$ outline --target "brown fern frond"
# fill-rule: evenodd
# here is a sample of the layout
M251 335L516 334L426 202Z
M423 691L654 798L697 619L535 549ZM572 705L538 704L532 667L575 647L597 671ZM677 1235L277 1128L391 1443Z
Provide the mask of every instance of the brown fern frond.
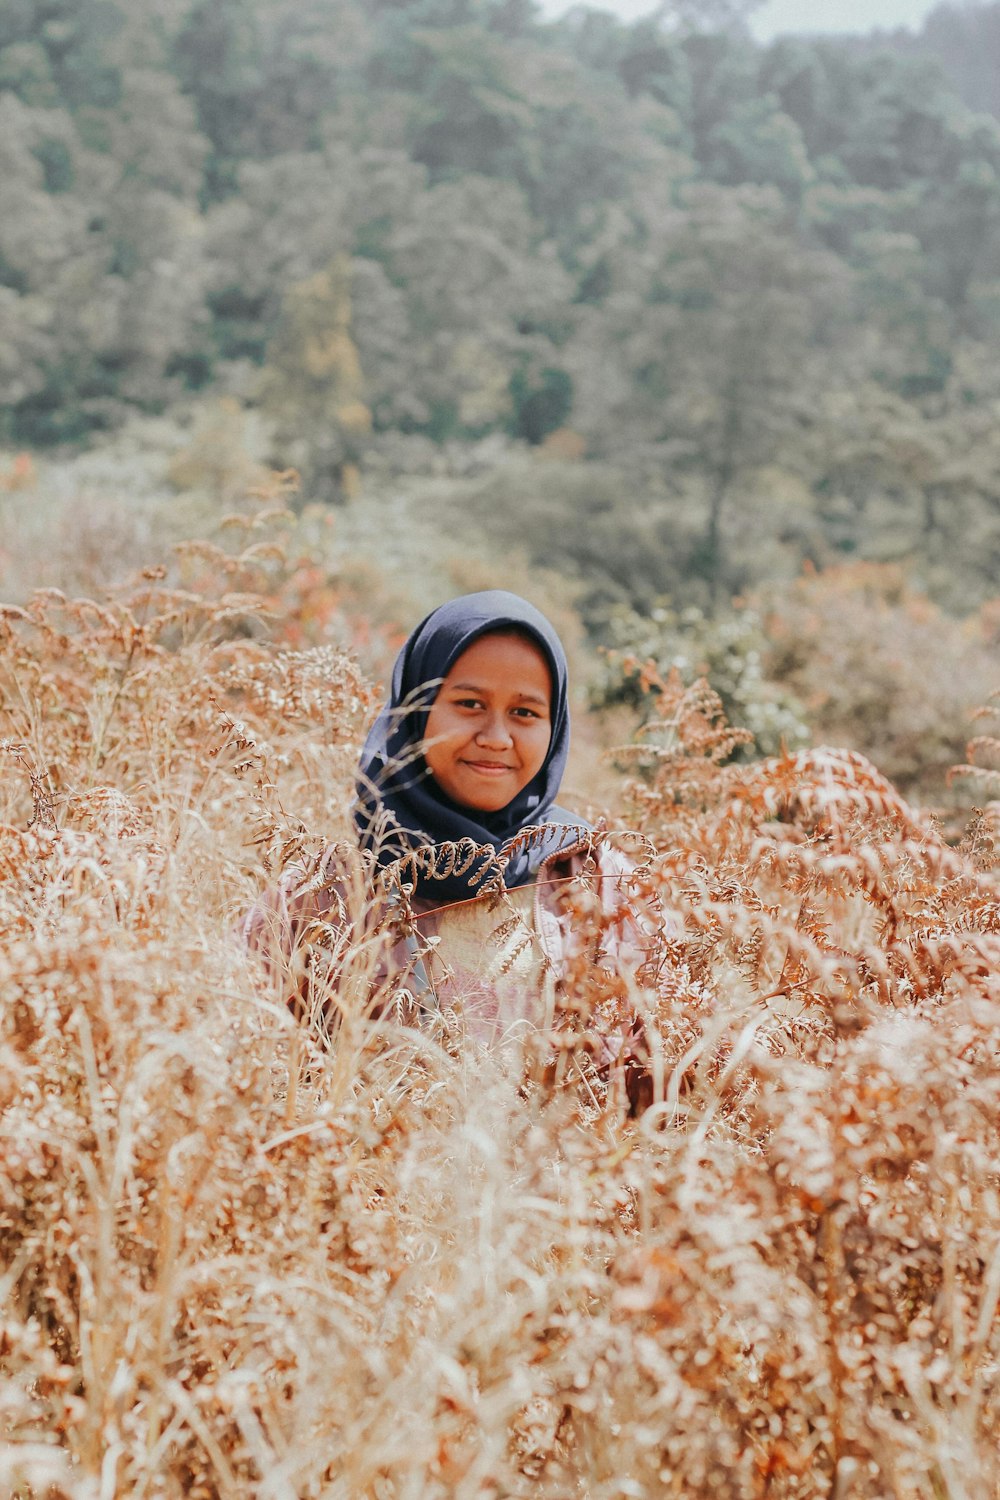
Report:
M498 867L499 857L492 846L478 844L471 837L415 848L384 866L382 874L387 885L404 888L422 874L431 879L467 878L472 888L482 884L488 875Z

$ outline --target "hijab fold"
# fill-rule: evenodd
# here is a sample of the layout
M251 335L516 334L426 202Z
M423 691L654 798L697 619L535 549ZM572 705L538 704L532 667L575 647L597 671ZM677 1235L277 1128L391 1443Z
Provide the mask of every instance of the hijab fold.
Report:
M384 866L419 850L466 839L499 853L526 828L541 824L549 825L527 847L511 853L503 877L509 889L530 883L544 859L578 841L590 824L555 803L569 748L568 673L562 642L545 617L529 602L508 591L492 590L460 596L430 613L409 636L394 665L389 699L368 735L360 760L355 818L360 843ZM540 772L506 807L491 813L459 804L445 794L428 770L421 752L428 712L442 681L460 656L483 634L515 630L535 641L548 663L552 683L551 738ZM475 897L493 860L453 861L439 874L418 869L414 878L418 897L443 902Z

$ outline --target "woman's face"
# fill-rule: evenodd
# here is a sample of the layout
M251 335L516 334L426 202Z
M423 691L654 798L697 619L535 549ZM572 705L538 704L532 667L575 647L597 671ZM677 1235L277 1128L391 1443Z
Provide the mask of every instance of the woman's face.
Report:
M428 713L423 748L424 760L442 791L459 804L485 812L497 812L506 806L531 782L544 763L551 736L551 680L546 658L538 647L521 635L493 633L479 637L452 665Z

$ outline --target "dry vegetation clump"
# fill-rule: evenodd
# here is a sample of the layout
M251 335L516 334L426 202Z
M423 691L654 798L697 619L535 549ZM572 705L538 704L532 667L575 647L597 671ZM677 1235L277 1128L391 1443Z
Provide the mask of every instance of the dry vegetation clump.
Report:
M234 918L275 870L342 834L371 692L343 651L272 649L260 624L291 576L280 551L253 528L228 549L198 545L101 605L48 593L2 613L0 839L0 1492L35 1499L403 1500L407 1497L881 1497L992 1500L1000 1484L1000 1192L995 1145L1000 1089L996 1028L1000 926L996 856L986 812L964 848L951 848L860 755L818 749L746 766L723 763L734 736L709 689L659 681L659 715L634 750L633 835L599 831L632 851L636 907L657 914L658 939L643 970L621 976L602 966L603 934L584 879L576 898L584 941L554 1029L527 1054L488 1054L355 1006L331 1043L291 1019L280 991L233 940ZM595 1032L626 1031L630 1062L609 1080L595 1064Z
M806 705L816 737L864 751L899 788L925 805L947 803L946 780L950 766L962 756L970 715L997 684L997 603L993 600L961 620L944 612L913 584L899 565L861 562L804 573L795 583L763 591L760 599L768 641L766 673Z

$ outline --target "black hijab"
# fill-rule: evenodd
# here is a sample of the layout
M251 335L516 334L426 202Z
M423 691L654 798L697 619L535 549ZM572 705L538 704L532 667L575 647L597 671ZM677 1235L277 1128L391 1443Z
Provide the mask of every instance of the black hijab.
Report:
M369 733L361 756L355 821L361 846L374 852L381 866L421 848L466 839L500 852L525 827L541 824L554 825L510 857L503 878L510 889L530 882L544 858L573 843L590 827L583 819L554 804L569 750L568 672L563 646L551 625L533 605L511 592L492 590L462 596L435 609L412 632L394 664L389 699ZM429 772L420 750L429 709L445 676L464 651L480 636L505 630L525 634L539 646L549 666L552 684L551 737L543 765L530 783L506 807L491 813L465 806L448 797ZM476 859L469 869L406 872L420 898L449 902L476 895L490 861Z

